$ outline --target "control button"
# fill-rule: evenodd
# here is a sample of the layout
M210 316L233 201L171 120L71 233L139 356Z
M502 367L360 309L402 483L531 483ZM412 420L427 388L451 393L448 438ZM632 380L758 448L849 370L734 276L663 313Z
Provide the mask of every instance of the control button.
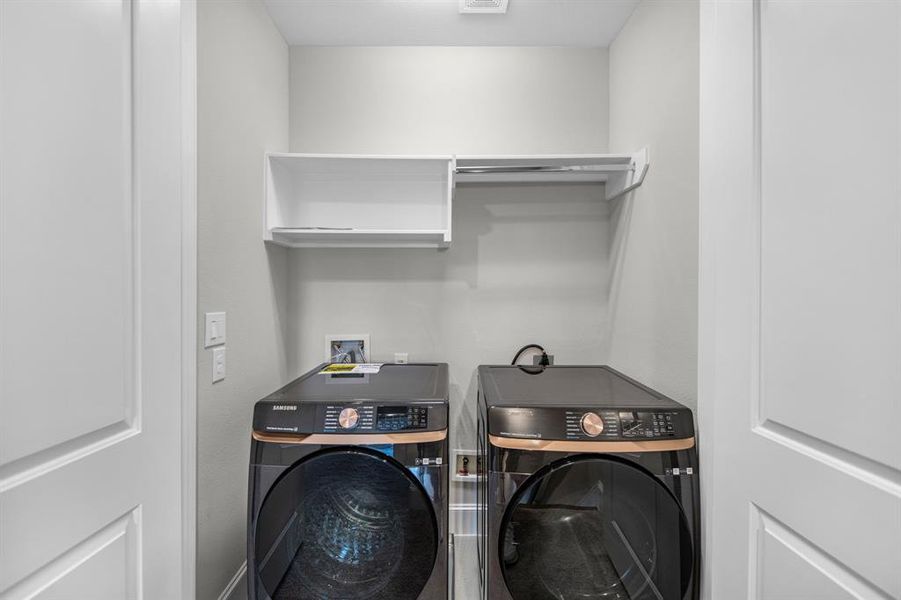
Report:
M338 422L341 428L346 429L353 429L357 425L359 418L359 414L357 410L353 408L345 408L339 413Z
M592 412L588 412L583 415L580 422L581 430L587 435L591 437L596 437L602 433L604 428L604 423L600 416Z

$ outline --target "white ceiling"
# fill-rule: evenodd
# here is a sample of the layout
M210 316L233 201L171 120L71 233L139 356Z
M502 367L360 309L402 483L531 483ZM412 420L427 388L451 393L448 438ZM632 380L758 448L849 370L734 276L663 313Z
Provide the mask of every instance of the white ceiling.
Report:
M607 47L615 37L640 0L510 0L507 14L459 14L459 0L264 0L269 12L287 42L292 45L329 46L554 46Z

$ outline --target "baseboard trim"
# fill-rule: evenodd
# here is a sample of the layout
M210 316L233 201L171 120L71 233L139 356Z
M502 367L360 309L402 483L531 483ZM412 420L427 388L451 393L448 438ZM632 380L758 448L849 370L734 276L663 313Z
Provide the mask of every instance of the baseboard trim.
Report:
M246 582L247 564L245 560L239 568L225 588L219 596L218 600L237 600L232 598L232 594L236 591L246 587Z

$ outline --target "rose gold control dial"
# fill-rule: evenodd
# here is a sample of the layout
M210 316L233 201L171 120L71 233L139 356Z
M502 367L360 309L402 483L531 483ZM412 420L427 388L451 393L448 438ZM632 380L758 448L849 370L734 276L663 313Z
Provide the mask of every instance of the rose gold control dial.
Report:
M580 422L580 427L585 434L591 437L596 437L602 433L604 429L604 423L601 417L597 414L593 412L588 412L583 415Z
M357 425L359 418L359 414L357 410L353 408L345 408L339 413L338 422L341 428L346 429L352 429Z

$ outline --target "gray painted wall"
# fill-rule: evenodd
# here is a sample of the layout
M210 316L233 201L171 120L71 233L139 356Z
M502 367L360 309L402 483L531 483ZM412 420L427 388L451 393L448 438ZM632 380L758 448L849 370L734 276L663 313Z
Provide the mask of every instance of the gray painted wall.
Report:
M291 47L291 152L402 154L522 154L559 152L578 153L605 152L608 146L607 91L607 49L574 48L466 47Z
M287 380L285 333L287 254L283 248L266 248L262 242L262 169L264 152L288 150L288 49L259 0L234 0L227 2L198 2L198 302L200 330L198 334L198 463L197 599L216 599L245 560L246 489L252 403ZM227 310L227 379L211 385L211 351L203 348L203 312Z
M698 179L699 75L699 6L697 0L668 2L646 1L639 5L610 48L610 148L629 150L646 146L650 147L651 166L644 184L629 197L612 205L613 262L610 301L609 361L612 365L694 408L697 392Z
M516 349L527 342L541 342L562 362L603 362L606 357L601 333L607 328L608 266L608 209L601 185L524 186L482 185L458 187L454 205L452 246L448 250L384 249L293 250L288 254L290 371L297 373L323 360L324 336L329 333L370 333L374 360L393 360L393 352L408 352L411 360L433 360L451 363L452 447L474 448L475 367L481 363L508 363ZM598 49L518 48L296 48L291 48L291 151L363 153L558 153L607 151L607 51ZM474 502L472 485L458 484L452 502Z

